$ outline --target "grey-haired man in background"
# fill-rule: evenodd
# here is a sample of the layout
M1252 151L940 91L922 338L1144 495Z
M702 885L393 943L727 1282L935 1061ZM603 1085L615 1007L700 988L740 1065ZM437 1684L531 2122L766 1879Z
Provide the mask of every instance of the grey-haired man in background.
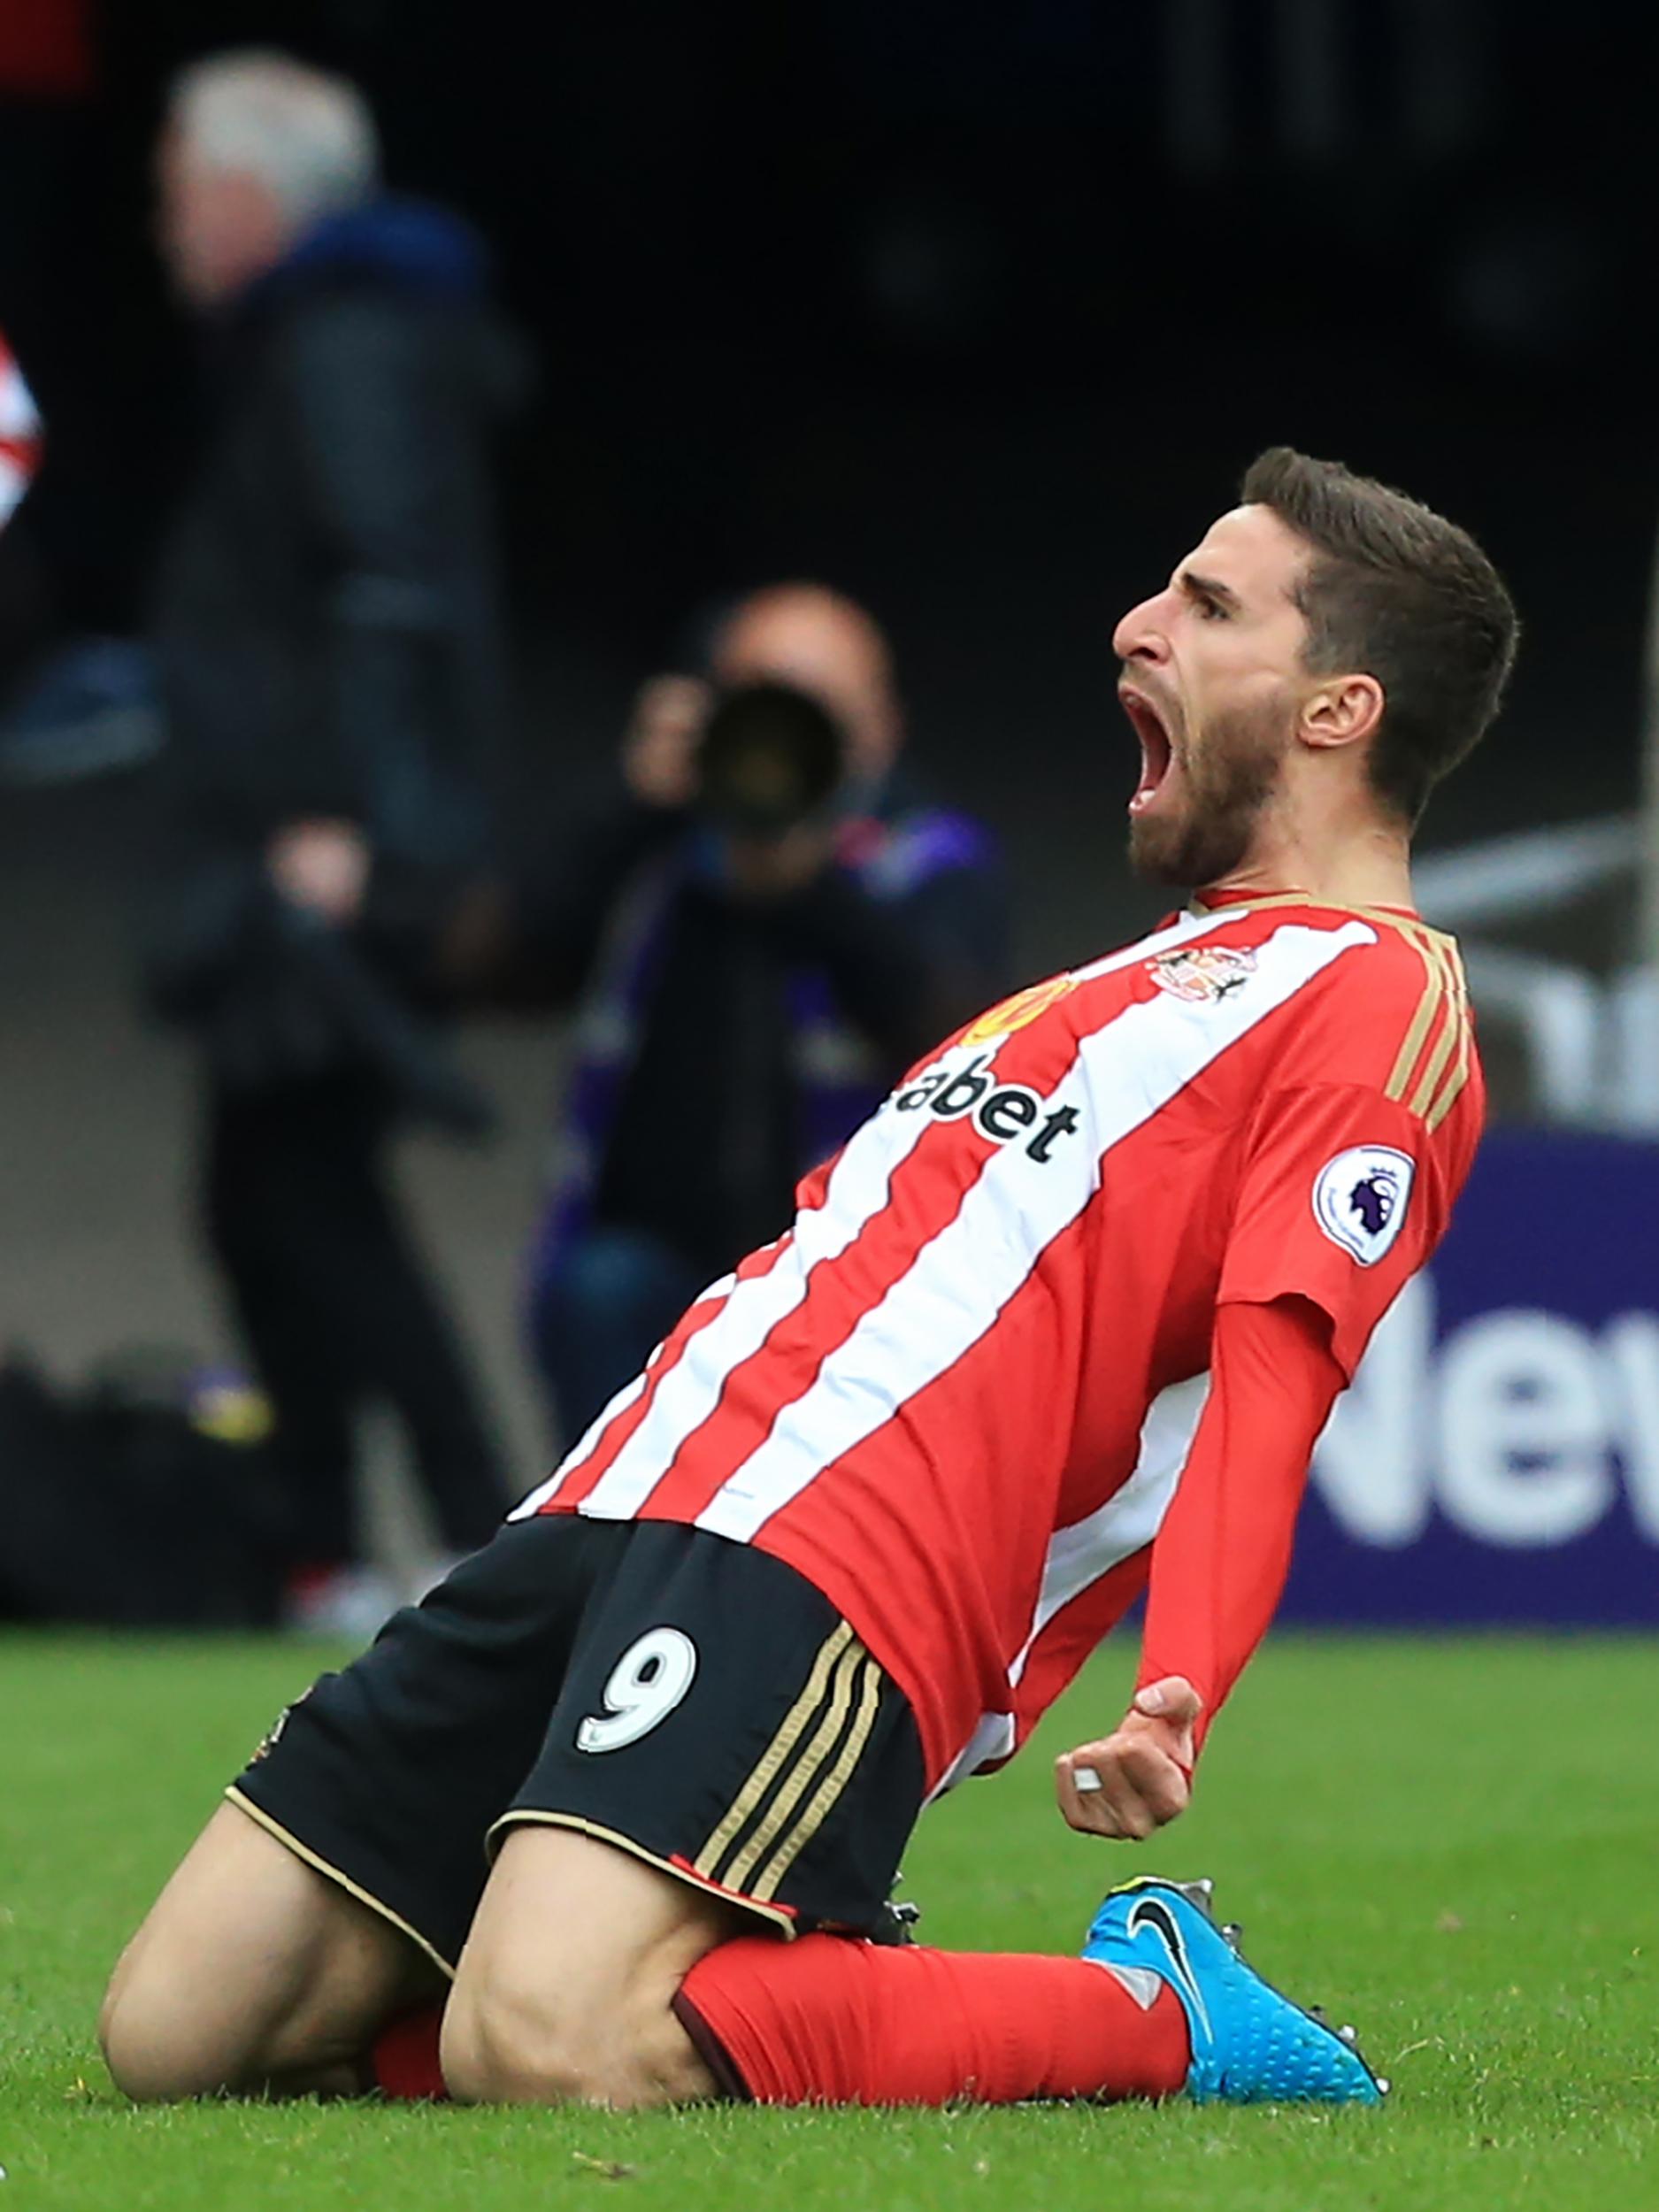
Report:
M385 1140L402 1112L465 1121L470 1101L427 1031L423 979L455 885L479 863L487 831L481 764L501 726L505 689L488 443L518 380L514 349L489 309L481 242L448 211L382 191L374 124L354 86L276 53L247 50L199 61L174 82L158 150L159 245L179 296L201 319L206 344L203 449L157 581L155 634L169 729L170 851L152 978L157 1002L195 1036L207 1078L203 1201L207 1236L276 1418L276 1445L292 1514L286 1543L295 1614L311 1625L364 1628L388 1597L365 1571L353 1501L353 1414L365 1400L389 1403L403 1426L446 1552L460 1554L490 1535L501 1509L498 1463L458 1342L411 1242L386 1175Z

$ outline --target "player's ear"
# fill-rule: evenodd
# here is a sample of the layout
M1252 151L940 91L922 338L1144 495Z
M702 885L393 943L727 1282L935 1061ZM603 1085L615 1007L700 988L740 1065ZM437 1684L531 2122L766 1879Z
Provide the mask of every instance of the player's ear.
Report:
M1300 741L1315 749L1333 751L1371 739L1380 723L1386 698L1379 680L1364 672L1325 679L1311 692L1302 704L1297 731Z

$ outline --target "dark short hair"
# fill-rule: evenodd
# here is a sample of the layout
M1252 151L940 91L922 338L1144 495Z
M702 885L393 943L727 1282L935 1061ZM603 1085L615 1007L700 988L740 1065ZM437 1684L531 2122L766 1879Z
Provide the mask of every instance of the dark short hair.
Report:
M1520 626L1509 592L1493 565L1470 534L1420 503L1345 467L1282 446L1265 450L1251 465L1240 488L1244 503L1265 505L1312 548L1314 557L1294 594L1309 626L1304 664L1317 673L1364 672L1376 678L1386 694L1383 718L1368 761L1373 788L1393 810L1415 826L1434 785L1469 754L1497 711L1514 660Z

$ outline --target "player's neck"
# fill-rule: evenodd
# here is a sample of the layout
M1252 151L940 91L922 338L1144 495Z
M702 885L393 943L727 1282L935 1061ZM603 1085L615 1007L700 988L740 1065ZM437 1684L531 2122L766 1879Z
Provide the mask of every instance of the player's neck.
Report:
M1402 828L1372 818L1357 825L1315 826L1268 819L1241 864L1205 890L1233 896L1302 892L1314 903L1349 907L1389 907L1416 910L1410 876L1409 837Z

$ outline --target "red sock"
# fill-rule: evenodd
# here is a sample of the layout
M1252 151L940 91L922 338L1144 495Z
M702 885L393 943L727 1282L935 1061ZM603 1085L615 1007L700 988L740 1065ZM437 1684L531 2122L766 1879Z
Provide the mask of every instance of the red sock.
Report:
M682 1986L676 2011L706 2051L710 2039L752 2100L783 2104L941 2105L958 2098L995 2104L1039 2098L1159 2098L1182 2086L1191 2055L1185 2016L1172 1991L1162 1986L1148 2008L1110 1970L1080 1959L1042 1955L955 1954L921 1947L890 1947L816 1933L785 1946L768 1937L741 1937L718 1947L695 1964Z
M439 2034L443 2006L436 2002L400 2016L381 2032L372 2050L372 2065L375 2081L385 2098L399 2101L447 2100L448 2093L439 2062Z

